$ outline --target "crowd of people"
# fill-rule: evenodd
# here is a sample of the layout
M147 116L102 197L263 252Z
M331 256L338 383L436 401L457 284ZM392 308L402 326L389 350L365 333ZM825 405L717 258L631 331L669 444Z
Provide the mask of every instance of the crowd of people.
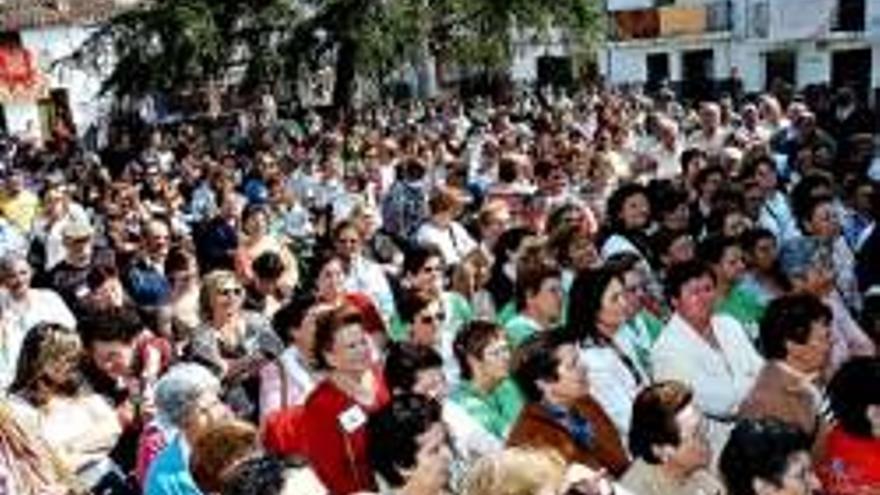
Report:
M500 101L443 99L372 107L335 120L310 111L293 121L237 127L183 125L116 137L107 149L88 152L67 136L42 143L7 137L2 148L3 189L0 201L0 494L219 495L327 494L474 495L736 495L880 495L880 154L875 155L874 118L848 87L825 99L764 94L683 104L665 89L654 96L590 87L571 96L549 91Z

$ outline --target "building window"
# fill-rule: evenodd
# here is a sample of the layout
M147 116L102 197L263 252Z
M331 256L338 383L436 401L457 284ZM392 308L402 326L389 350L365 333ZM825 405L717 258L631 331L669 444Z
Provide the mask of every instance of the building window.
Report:
M860 32L865 30L865 25L866 9L865 0L838 0L838 4L836 20L834 27L834 31L853 31Z
M656 91L661 87L663 83L668 82L670 75L670 62L668 53L654 53L646 55L647 84L647 88L650 93Z
M770 90L782 83L792 86L796 86L796 52L792 50L781 50L764 53L765 89Z

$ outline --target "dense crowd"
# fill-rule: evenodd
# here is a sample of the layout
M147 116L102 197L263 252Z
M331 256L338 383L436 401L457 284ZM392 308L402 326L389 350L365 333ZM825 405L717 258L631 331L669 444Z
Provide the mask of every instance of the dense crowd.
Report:
M684 104L664 89L654 96L592 88L570 96L548 91L503 101L446 99L367 108L338 120L310 111L288 121L264 114L230 125L181 124L114 133L106 149L87 151L70 133L58 132L43 144L24 136L6 138L0 151L3 180L0 213L0 494L303 495L370 493L414 495L731 495L880 494L880 196L880 155L875 150L874 118L847 87L830 97L757 95Z

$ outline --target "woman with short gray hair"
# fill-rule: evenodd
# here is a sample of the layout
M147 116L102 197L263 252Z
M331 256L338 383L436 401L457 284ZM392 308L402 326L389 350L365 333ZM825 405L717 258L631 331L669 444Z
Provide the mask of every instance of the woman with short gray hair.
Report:
M214 374L201 365L190 363L174 365L156 384L154 401L157 410L155 419L146 426L140 438L137 455L136 476L143 486L146 484L147 473L155 457L179 434L188 438L193 431L198 428L200 408L209 407L218 410L218 415L223 412L218 398L221 391L221 384Z
M0 296L0 317L5 343L0 349L0 387L5 389L11 381L15 371L15 367L24 337L31 328L40 323L54 323L71 329L76 327L77 321L64 301L54 290L31 288L32 270L24 253L10 252L0 257L0 288L5 289Z

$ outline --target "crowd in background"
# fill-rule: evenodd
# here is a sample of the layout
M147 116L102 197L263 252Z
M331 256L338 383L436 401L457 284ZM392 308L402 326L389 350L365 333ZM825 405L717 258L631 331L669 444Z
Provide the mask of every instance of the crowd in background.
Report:
M41 143L21 137L6 137L0 150L3 184L0 208L0 494L246 494L561 495L565 494L730 495L880 494L880 171L874 117L849 87L822 101L765 94L684 104L665 88L652 96L592 88L571 95L547 91L502 101L445 99L372 107L335 120L310 111L291 121L255 118L250 126L181 125L115 134L108 148L89 152L67 133Z

